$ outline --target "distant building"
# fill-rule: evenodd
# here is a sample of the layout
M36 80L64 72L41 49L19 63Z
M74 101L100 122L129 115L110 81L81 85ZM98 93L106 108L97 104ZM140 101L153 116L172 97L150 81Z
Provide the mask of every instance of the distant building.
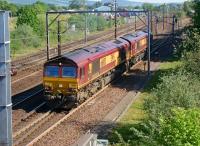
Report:
M95 9L93 10L96 11L111 11L111 7L105 6L101 6ZM97 15L100 15L106 18L107 19L111 18L114 16L110 13L102 13Z
M111 11L111 7L105 6L101 6L99 7L93 10L97 11Z

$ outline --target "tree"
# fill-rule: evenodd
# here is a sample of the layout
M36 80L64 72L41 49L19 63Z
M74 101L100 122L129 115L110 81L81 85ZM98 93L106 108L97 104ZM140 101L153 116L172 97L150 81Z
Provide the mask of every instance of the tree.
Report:
M45 13L48 9L48 7L45 3L38 1L37 2L33 4L33 7L38 15L39 14Z
M151 10L149 11L154 10L155 7L151 4L147 3L144 3L142 6L143 9L146 10Z
M23 24L26 24L32 27L35 32L37 32L39 29L39 20L37 16L37 14L35 10L29 6L23 6L25 7L21 7L18 11L17 13L18 17L17 22L17 27L18 27Z
M161 126L160 134L158 134L158 139L161 145L168 146L199 146L200 144L200 110L198 109L191 109L187 110L181 109L175 109L177 110L173 110L173 115L170 117L166 117L162 118L160 124L161 124L160 128Z
M86 6L86 0L69 0L69 8L72 9L81 9L82 8L83 10Z
M11 11L12 15L12 16L16 16L18 8L18 6L14 4L9 3L6 1L2 1L0 0L0 9L5 10Z
M99 7L103 5L102 2L98 1L99 2L95 2L94 6L97 7Z
M98 16L97 19L97 30L100 31L104 30L106 26L106 21L104 17L102 16Z
M192 8L193 2L189 1L185 1L183 5L183 9L187 15L191 15Z
M103 5L102 2L96 1L98 2L96 2L92 5L87 7L90 9L94 9L99 7Z
M34 33L32 28L29 25L23 24L19 26L14 30L16 31L11 32L11 37L13 40L11 43L11 47L12 51L20 50L21 49L25 47L29 47L33 46L34 47L38 47L40 45L41 41L39 37Z
M200 1L198 0L194 0L194 7L193 7L195 12L194 13L193 19L194 25L196 28L200 28Z

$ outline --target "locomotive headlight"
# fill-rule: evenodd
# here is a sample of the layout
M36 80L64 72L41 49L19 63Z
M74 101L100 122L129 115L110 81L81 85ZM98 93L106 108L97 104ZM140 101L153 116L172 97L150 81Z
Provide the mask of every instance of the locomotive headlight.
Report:
M52 83L46 82L44 84L45 86L49 86L52 87Z
M63 84L59 84L59 88L62 88L63 86Z
M69 86L69 88L77 88L77 84L74 84L70 83Z

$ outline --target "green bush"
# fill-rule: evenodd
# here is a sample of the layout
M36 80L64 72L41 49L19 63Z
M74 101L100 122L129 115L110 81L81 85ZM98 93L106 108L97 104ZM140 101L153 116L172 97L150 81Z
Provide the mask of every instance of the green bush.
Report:
M14 4L10 3L6 2L8 1L0 0L0 9L2 10L6 10L11 11L12 16L16 16L17 14L18 6Z
M74 14L76 15L72 15L68 20L68 24L71 26L71 25L75 25L76 27L77 28L81 30L81 29L85 28L85 16L84 15Z
M179 44L178 48L179 54L182 54L182 56L185 56L187 52L194 52L200 50L200 34L199 34L197 29L186 28L184 34L185 32L185 39Z
M31 27L25 24L22 25L18 27L17 27L15 31L11 33L11 48L14 52L23 48L29 48L33 46L34 48L35 46L35 48L40 46L41 42L41 38L40 38L36 35Z
M107 22L103 16L98 16L97 19L97 29L98 31L102 31L106 28Z
M187 110L181 109L175 109L177 110L173 110L172 115L171 117L165 117L160 119L160 132L158 135L158 140L161 145L168 146L199 146L200 144L200 110L198 109L191 109Z
M200 1L198 0L194 0L193 3L194 3L193 8L195 12L193 15L193 22L195 27L199 30L200 26Z
M161 79L161 83L152 91L152 96L154 97L149 97L145 102L145 108L148 112L151 118L155 119L156 120L162 115L168 116L171 114L170 112L172 108L178 107L189 108L194 107L198 107L200 104L200 83L198 79L184 71L178 71L178 72L163 76Z
M186 35L186 37L184 41L178 46L179 54L181 56L182 56L185 66L185 69L189 72L193 74L198 75L200 78L200 34L199 34L197 29L187 29L185 33Z
M107 26L107 22L105 18L102 16L91 15L87 16L87 22L89 30L93 32L97 30L99 31L103 31ZM75 24L76 28L80 30L84 30L85 28L85 17L86 16L82 15L78 14L80 15L73 15L68 19L68 23L70 26L74 24Z
M88 15L90 16L87 16L88 23L88 27L91 32L93 32L97 30L98 19L97 16L93 15Z
M17 27L22 26L20 25L26 24L32 27L35 32L38 32L39 30L39 20L37 16L37 11L36 13L35 9L30 6L24 6L20 8L17 13L18 17L17 22Z

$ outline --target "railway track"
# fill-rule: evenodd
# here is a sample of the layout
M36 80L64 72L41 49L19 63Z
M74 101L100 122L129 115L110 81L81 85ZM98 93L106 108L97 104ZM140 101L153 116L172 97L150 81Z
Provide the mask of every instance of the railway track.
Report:
M113 39L114 37L113 28L107 31L102 32L95 35L89 36L88 39L87 44L84 44L84 39L77 40L73 42L66 44L65 43L62 47L62 51L63 49L64 53L67 52L74 50L74 49L89 45L91 45L98 42L108 39ZM40 53L32 55L32 56L25 57L12 62L12 67L13 65L16 69L20 69L22 67L24 68L25 65L32 64L41 60L46 60L46 51L41 51ZM128 24L128 25L123 26L119 28L118 27L119 31L117 33L118 35L122 35L125 30L126 32L132 30L133 32L134 27L132 25ZM57 55L57 53L55 53L56 48L52 48L51 50L50 48L50 56L53 57ZM137 28L140 29L140 28L141 27ZM77 45L80 44L82 45Z
M24 145L32 145L39 140L45 135L55 128L68 118L74 113L79 110L86 105L92 100L101 92L106 88L109 86L106 86L85 102L76 108L71 110L69 113L68 111L62 112L55 112L54 109L47 110L47 108L43 107L47 104L43 103L40 103L42 104L38 106L29 113L22 118L14 127L14 132L13 136L14 140L14 144L15 146ZM157 40L153 46L155 47L157 46L161 47L167 39L167 37L165 40L158 44ZM45 110L42 112L42 110L39 113L38 111L39 109L41 109ZM35 139L34 140L30 142L31 139Z
M28 136L30 136L36 132L41 128L45 128L46 124L50 121L52 121L52 119L57 118L63 115L64 112L61 113L63 114L59 114L57 113L58 109L61 105L62 104L57 104L50 108L46 103L47 102L42 102L41 104L36 107L30 112L23 117L22 117L20 121L13 126L13 135L14 145L19 145L25 141Z
M15 95L19 93L34 87L42 82L38 82L40 81L35 82L35 78L33 79L31 79L35 76L38 76L38 78L41 78L42 72L43 63L46 61L46 57L44 57L37 60L35 60L32 64L28 64L23 67L23 70L19 71L19 75L13 77L12 81L12 85L13 95ZM71 49L70 50L67 46L66 49L67 50L66 52L79 48L84 47L90 45L91 45L102 42L109 40L112 38L113 38L113 34L108 34L95 40L91 40L90 43L86 44L82 44L77 46L78 45L71 47ZM133 27L129 27L118 31L118 34L119 36L125 34L125 33L133 31ZM21 82L25 82L29 77L30 79L28 80L33 80L34 82L33 84L29 85L27 86L29 87L22 87L23 85L18 86L19 83ZM137 28L140 29L141 29L145 26L141 26ZM52 55L56 55L55 53Z
M17 125L22 121L24 121L29 118L33 115L34 115L36 111L40 109L40 108L46 104L46 102L42 102L42 103L33 108L32 110L20 118L19 119L18 121L15 121L15 124L14 122L13 127L17 127L15 126Z
M38 114L35 118L36 111L41 107L39 106L38 109L34 110L29 114L31 115L26 115L23 119L28 121L29 118L38 119L37 122L35 119L35 122L30 122L30 124L28 124L21 129L16 130L16 133L14 133L14 145L33 145L37 142L54 129L61 124L72 115L80 109L82 108L95 98L96 94L95 95L82 104L77 108L70 110L72 111L68 111L62 112L58 111L58 113L54 112L47 111L43 113L42 113L44 117L43 118L38 116ZM156 52L159 48L169 44L168 43L172 40L168 37L163 40L164 41L158 42L160 41L156 41L153 43L153 47L154 49L150 52L152 53ZM98 96L98 94L103 91L99 91L97 94ZM101 89L104 90L105 88ZM35 139L32 141L30 140ZM43 105L40 106L42 107Z
M23 98L19 100L13 102L13 106L12 107L14 108L18 106L26 101L31 99L33 97L43 92L43 89L41 88L37 90L31 94L20 98Z
M68 111L61 111L55 109L63 106L60 106L60 105L53 108L41 115L34 111L37 111L35 110L30 113L30 115L27 115L25 120L23 121L14 128L14 132L13 136L14 140L14 146L18 146L28 144L26 143L30 142L30 139L34 137L34 138L48 130L53 126L54 128L55 123L60 123L65 119L71 115L76 111L88 103L92 100L100 93L105 89L109 86L108 85L106 86L100 90L86 101L76 108L72 108L70 112ZM46 104L44 103L39 107L36 109L40 108ZM33 120L32 121L32 122L29 121Z
M14 101L13 108L14 108L20 105L21 104L25 103L25 105L27 100L32 100L30 99L37 95L43 92L43 89L41 88L37 90L30 95L29 95L24 98L22 98L22 100L15 102ZM163 44L161 43L163 42L159 43L158 44L159 40L156 40L153 44L153 48L154 48L156 49L152 50L151 54L152 53L156 51L158 47L161 47L159 46ZM167 38L165 41L166 43ZM23 118L22 119L23 121Z

